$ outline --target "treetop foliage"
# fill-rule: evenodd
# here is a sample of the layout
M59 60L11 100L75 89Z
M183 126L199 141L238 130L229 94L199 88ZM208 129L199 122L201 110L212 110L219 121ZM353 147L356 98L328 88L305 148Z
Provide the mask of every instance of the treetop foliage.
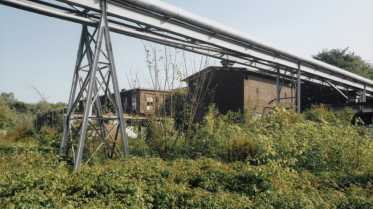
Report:
M313 56L313 58L343 69L366 78L373 80L373 65L370 63L362 59L361 56L356 55L354 52L348 52L348 47L344 49L335 49L329 50L325 49L320 52L316 55Z
M0 96L0 99L2 99L7 102L8 102L8 103L17 101L14 96L14 93L12 92L8 93L2 92Z

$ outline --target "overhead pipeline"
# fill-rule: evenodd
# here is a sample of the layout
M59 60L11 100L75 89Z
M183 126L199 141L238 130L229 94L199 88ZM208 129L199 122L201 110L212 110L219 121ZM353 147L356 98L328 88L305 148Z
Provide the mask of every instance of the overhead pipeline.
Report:
M274 44L267 42L248 34L219 23L198 15L192 13L182 9L158 0L122 0L122 1L136 5L142 8L166 15L171 16L171 17L185 22L214 32L246 43L251 44L257 47L265 49L301 62L304 62L330 71L356 80L369 85L373 86L373 81L362 77L342 69L320 61L307 56L299 55L299 54L283 48Z

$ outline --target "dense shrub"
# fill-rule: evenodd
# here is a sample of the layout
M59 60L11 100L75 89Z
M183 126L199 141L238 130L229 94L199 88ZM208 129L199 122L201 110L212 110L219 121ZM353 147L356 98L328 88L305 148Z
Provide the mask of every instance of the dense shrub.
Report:
M14 125L14 123L16 116L15 112L11 110L5 100L4 100L0 98L0 129L3 129L8 128Z
M349 110L337 115L330 113L323 107L316 107L302 114L297 114L292 110L277 108L272 111L269 118L257 119L248 110L245 114L231 113L221 115L212 107L202 122L194 127L195 131L192 137L186 138L182 130L176 129L171 119L164 123L154 122L152 134L147 135L145 139L129 139L132 158L128 160L120 159L112 160L92 159L92 164L83 166L79 172L74 172L71 162L63 161L56 155L61 135L60 131L45 127L29 140L21 140L17 142L8 138L0 141L0 207L6 208L21 207L80 207L99 208L103 207L154 208L373 208L373 145L370 129L350 125L351 114Z
M229 113L222 116L213 106L201 122L195 126L195 132L192 137L186 138L182 131L174 128L171 120L163 123L157 122L152 123L151 133L147 137L147 144L149 148L159 153L159 156L165 159L186 158L193 159L202 156L216 159L225 162L248 161L253 165L258 165L272 161L280 161L286 165L299 169L304 168L321 171L330 169L335 170L345 170L354 169L360 166L366 166L373 156L369 150L372 146L371 131L365 128L352 126L350 122L353 114L349 109L337 114L331 113L322 105L311 109L300 115L293 110L286 110L282 108L277 108L272 111L269 118L257 119L250 114Z

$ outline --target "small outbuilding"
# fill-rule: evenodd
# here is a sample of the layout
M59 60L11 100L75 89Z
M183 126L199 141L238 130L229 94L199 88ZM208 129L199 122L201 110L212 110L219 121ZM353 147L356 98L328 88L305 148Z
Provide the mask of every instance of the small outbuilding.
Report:
M160 91L148 89L135 88L137 89L133 89L127 90L123 89L120 93L120 96L122 104L123 114L129 114L144 115L154 113L155 107L161 105L161 104L166 92L164 91ZM101 95L100 98L101 105L112 103L110 100L114 100L114 96L109 97L109 95ZM81 100L79 102L79 111L84 111L84 105L85 101Z
M198 99L201 99L201 109L206 109L206 107L214 102L220 113L226 114L229 111L241 111L247 108L252 108L256 106L256 115L262 117L267 115L276 105L276 93L277 89L276 80L276 76L245 68L237 67L227 65L222 67L216 67L210 66L203 70L184 79L187 83L190 91L199 94ZM281 79L279 91L280 91L280 106L287 108L291 108L295 101L295 90L293 86L293 81L286 79Z

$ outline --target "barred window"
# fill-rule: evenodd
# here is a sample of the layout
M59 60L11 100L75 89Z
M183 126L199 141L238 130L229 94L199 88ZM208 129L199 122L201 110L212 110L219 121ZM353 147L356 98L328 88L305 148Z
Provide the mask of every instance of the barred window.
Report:
M132 97L132 111L136 111L136 97Z
M153 98L151 97L147 97L147 111L151 111L153 108Z

